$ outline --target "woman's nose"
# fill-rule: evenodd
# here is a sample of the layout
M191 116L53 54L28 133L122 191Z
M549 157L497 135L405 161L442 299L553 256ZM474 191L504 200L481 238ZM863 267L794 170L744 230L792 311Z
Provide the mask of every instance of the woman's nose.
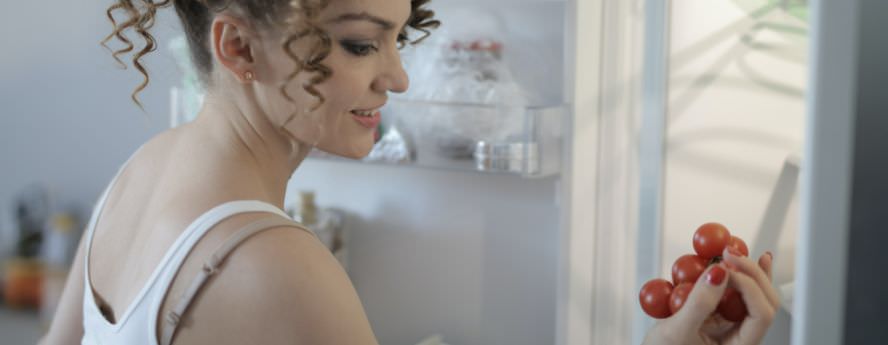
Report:
M399 52L395 51L386 60L382 69L382 73L374 80L373 87L374 90L381 93L388 92L403 93L409 88L409 78L402 65Z

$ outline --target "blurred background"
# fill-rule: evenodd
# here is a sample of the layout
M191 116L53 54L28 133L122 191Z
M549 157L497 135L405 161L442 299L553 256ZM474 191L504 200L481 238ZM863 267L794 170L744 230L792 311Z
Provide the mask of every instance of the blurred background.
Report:
M140 144L170 125L167 116L169 87L178 79L174 62L162 53L149 57L154 87L142 94L148 115L137 111L127 96L138 81L135 71L119 71L110 56L98 43L109 31L110 27L104 14L108 2L97 1L77 2L51 2L53 3L16 2L0 15L1 43L6 47L0 55L3 77L0 81L0 101L6 105L0 120L0 158L4 162L0 180L0 250L8 300L0 309L0 329L4 344L33 344L51 316L53 295L57 294L71 256L96 199L121 163ZM48 296L39 299L44 308L39 312L30 307L11 308L12 304L33 305L34 283L28 281L32 267L25 263L16 263L14 257L41 258L54 264L53 272L47 269L45 289ZM161 41L169 38L170 25L160 24L156 32ZM21 285L20 292L9 292L12 284Z

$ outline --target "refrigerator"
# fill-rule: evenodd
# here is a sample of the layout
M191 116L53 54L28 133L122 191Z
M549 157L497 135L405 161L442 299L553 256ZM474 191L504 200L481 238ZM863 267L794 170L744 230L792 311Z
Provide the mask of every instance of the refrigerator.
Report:
M435 83L451 83L437 74L411 73L411 88L436 91L393 95L388 114L405 119L400 128L415 147L413 160L394 164L317 158L308 160L292 178L289 196L308 190L315 192L318 204L343 210L348 234L348 270L381 344L414 344L435 334L444 344L638 344L654 321L640 310L638 290L647 279L668 277L673 259L692 251L691 238L698 225L713 221L725 224L734 234L748 241L753 257L772 250L776 258L774 283L785 298L765 344L789 343L799 216L798 182L804 151L809 68L810 14L806 2L735 0L633 1L454 0L431 4L444 25L428 41L404 55L408 71L423 71L415 57L427 57L434 46L483 38L502 44L501 57L513 80L525 93L518 112L522 162L534 161L517 169L483 167L478 160L437 157L432 132L416 129L447 115L458 118L439 126L459 126L473 120L458 116L486 114L474 103L433 93L453 91Z
M837 177L813 174L822 165L843 166L812 146L826 137L834 139L838 126L817 132L811 120L826 117L815 104L834 101L817 87L833 66L811 57L835 52L814 24L839 12L817 10L838 4L761 0L601 1L444 1L434 4L448 38L486 35L503 44L503 56L515 81L526 93L521 140L540 144L533 156L524 145L523 160L537 159L547 168L492 172L478 166L416 159L415 164L370 164L321 159L309 162L294 176L291 191L314 190L320 203L349 210L349 272L382 344L411 344L433 333L445 344L639 344L654 321L640 310L637 291L647 279L668 277L674 259L693 250L690 239L699 224L719 221L749 244L751 256L774 252L774 281L782 302L764 344L808 344L840 337L843 313L832 313L822 321L810 315L812 297L842 304L843 278L823 289L824 278L809 269L818 261L843 262L842 232L826 241L817 235L830 230L816 225L815 218L843 219L838 211L815 212L822 181ZM439 116L434 102L407 116ZM815 242L830 249L828 259L810 252ZM844 267L836 266L833 277L844 277ZM414 87L429 80L413 77ZM836 328L821 327L827 318ZM832 337L813 337L819 331Z

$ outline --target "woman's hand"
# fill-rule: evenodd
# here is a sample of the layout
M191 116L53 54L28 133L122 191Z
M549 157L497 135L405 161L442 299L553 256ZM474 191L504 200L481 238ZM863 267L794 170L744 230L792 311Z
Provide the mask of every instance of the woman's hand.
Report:
M756 345L761 343L779 307L779 296L771 283L772 254L767 253L759 258L757 265L748 258L731 253L726 249L723 254L724 261L708 268L696 283L685 304L676 314L657 323L649 332L644 342L645 345L713 345L717 344L736 345ZM727 286L732 287L741 293L749 314L741 323L734 323L723 319L714 312Z

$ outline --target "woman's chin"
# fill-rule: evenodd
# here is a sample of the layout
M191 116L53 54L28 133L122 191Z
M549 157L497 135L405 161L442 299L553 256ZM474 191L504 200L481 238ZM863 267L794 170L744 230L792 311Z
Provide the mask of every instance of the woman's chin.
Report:
M358 160L362 160L363 159L369 155L369 151L368 151L364 153L356 153L340 155L341 156L345 158Z
M330 154L345 158L351 159L360 160L364 158L372 151L373 145L361 145L357 146L348 148L338 148L329 150L319 147L320 150Z

